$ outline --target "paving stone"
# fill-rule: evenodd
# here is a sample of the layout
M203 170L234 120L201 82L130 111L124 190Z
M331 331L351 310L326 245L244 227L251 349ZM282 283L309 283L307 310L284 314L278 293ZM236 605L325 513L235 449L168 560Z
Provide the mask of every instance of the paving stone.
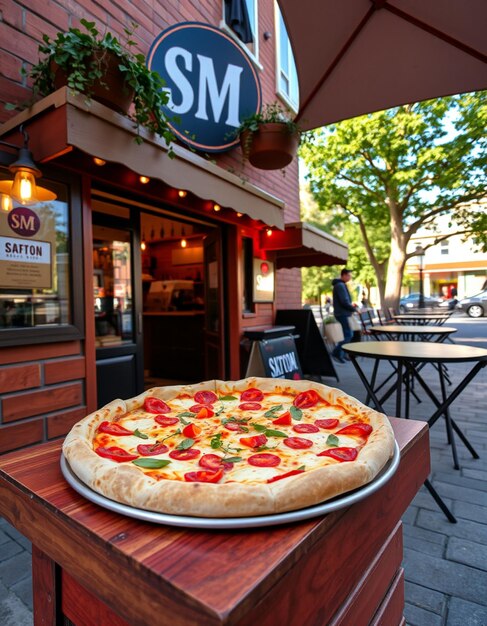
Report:
M438 544L429 542L429 541L411 536L407 537L404 537L404 546L410 549L415 550L419 552L442 558L446 549L443 546Z
M487 507L485 507L474 504L463 502L458 501L454 501L453 504L452 510L455 516L459 518L470 520L485 524L487 523Z
M406 602L404 610L404 615L408 626L442 626L442 620L441 616Z
M468 566L421 553L405 548L404 553L405 580L427 587L445 594L452 595L467 600L487 605L487 597L485 593L487 586L487 573Z
M486 626L487 622L487 608L476 603L468 602L459 598L453 597L450 602L447 618L446 626Z
M404 537L412 537L425 540L426 541L443 546L446 546L447 537L445 534L428 529L422 528L416 525L403 524L403 533Z
M9 539L8 541L0 546L0 562L4 561L11 558L11 557L24 551L24 549L21 545L14 541Z
M479 542L483 544L487 544L487 525L467 520L462 520L455 524L450 523L446 518L439 508L437 512L434 511L420 510L418 516L416 523L419 526L431 530L442 533L451 537L454 536Z
M451 537L448 542L447 546L446 555L447 559L468 565L482 570L487 572L487 546L463 539L455 537ZM487 596L487 588L485 592Z
M33 626L33 620L32 613L14 593L8 591L4 585L0 581L0 622L1 626Z
M416 517L418 513L418 508L414 506L409 506L405 513L403 514L402 521L409 524L414 524Z
M10 591L16 594L28 608L32 611L33 609L33 597L32 580L30 576L11 586Z
M439 592L437 592L417 584L406 581L405 584L405 596L408 602L418 607L442 616L445 613L447 601L447 596Z
M420 491L415 497L411 504L421 508L432 510L438 510L438 506L429 492L425 491ZM444 498L445 504L450 508L452 507L453 503L452 499Z
M434 471L433 476L434 480L438 482L444 482L452 485L456 485L471 490L483 492L487 492L487 483L483 480L478 480L462 476L459 471L453 470L451 473L439 472ZM487 494L484 496L487 502Z
M25 551L5 561L0 562L0 580L8 587L28 576L31 576L31 556Z
M462 475L468 478L476 479L480 480L487 481L487 470L476 469L466 468L462 468Z
M441 496L452 498L474 504L479 504L483 506L487 506L487 493L480 491L463 487L455 483L442 482L435 479L433 481L433 485Z
M5 533L11 538L20 543L21 543L22 540L25 540L25 536L20 533L17 529L9 524L8 524L6 528L5 529Z
M4 532L1 529L0 531L0 545L1 545L9 541L10 541L10 537ZM0 555L1 553L1 547L0 549Z

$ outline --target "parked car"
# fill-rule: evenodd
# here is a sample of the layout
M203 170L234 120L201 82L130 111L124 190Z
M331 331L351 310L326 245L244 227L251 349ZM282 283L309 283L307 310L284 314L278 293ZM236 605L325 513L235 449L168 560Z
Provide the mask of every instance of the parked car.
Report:
M419 303L420 295L419 293L412 293L400 299L399 306L400 312L403 313L407 312L409 310L418 308ZM438 297L424 296L424 308L434 308L439 306L444 301Z
M470 317L474 318L478 318L487 315L487 289L478 294L461 300L457 303L457 308L462 310L466 312Z

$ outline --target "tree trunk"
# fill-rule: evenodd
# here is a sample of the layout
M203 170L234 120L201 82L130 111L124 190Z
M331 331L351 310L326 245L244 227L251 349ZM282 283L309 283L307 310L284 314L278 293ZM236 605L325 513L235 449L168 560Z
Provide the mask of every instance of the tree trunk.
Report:
M397 242L392 241L391 252L388 263L387 273L384 298L381 297L382 306L387 307L398 308L400 296L402 281L406 259L405 250L401 249Z

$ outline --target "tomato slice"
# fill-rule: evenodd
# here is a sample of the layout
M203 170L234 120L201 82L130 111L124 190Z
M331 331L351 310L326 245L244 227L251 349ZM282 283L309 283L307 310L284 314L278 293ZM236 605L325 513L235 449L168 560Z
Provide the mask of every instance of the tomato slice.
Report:
M310 408L316 405L321 399L318 393L314 390L308 390L303 392L302 392L294 399L293 404L296 407L302 409Z
M224 428L230 431L237 432L245 432L244 428L240 423L232 422L227 422L224 426Z
M214 411L209 406L205 406L201 405L201 407L197 413L196 416L197 419L202 419L212 417L214 416Z
M213 408L212 405L202 404L193 404L189 409L190 412L197 414L200 410L204 409L208 409L210 410Z
M292 420L291 415L289 411L287 411L277 418L273 420L272 421L273 424L278 425L290 425L292 424Z
M261 467L274 467L280 464L281 460L277 455L266 453L261 453L252 455L248 459L248 463L254 466Z
M212 404L218 400L217 396L214 392L210 391L199 391L194 395L194 399L196 403L207 405Z
M259 435L241 438L239 439L240 443L248 447L253 448L257 448L262 446L267 443L267 436L263 435Z
M340 462L346 462L353 461L358 457L358 452L356 448L346 447L337 447L335 448L331 448L319 453L318 456L325 456L330 457Z
M162 454L168 450L168 446L163 443L159 444L138 444L137 449L138 453L142 456L150 456Z
M134 460L138 458L138 455L129 452L119 447L115 446L109 447L99 447L94 450L99 456L110 459L116 462L126 462Z
M170 426L179 423L179 419L175 417L174 417L155 416L157 417L154 418L156 422L162 426Z
M122 436L133 435L133 432L116 423L105 421L103 421L99 426L98 430L99 432L113 435Z
M319 419L314 422L314 424L320 428L325 429L332 429L338 426L339 424L339 420L337 419Z
M264 393L260 390L256 388L250 388L244 391L243 391L240 398L241 402L261 402L264 398Z
M190 460L194 459L200 455L201 451L193 448L184 450L179 450L175 449L170 452L169 455L172 459L179 460Z
M162 400L152 396L150 396L145 399L144 404L144 410L147 412L157 414L164 414L170 412L171 408Z
M369 424L361 423L355 423L344 427L337 431L334 435L348 435L361 437L366 438L369 436L373 429Z
M283 439L283 442L286 446L295 449L304 449L309 448L313 445L313 441L304 438L298 437L291 437Z
M304 470L296 469L273 477L267 480L267 483L271 483L285 478L299 474L304 472Z
M215 470L219 470L222 466L224 470L229 470L233 468L233 463L226 462L225 463L221 457L215 454L204 454L199 460L198 464L206 469Z
M186 425L183 430L182 433L185 437L192 438L196 437L201 433L202 429L198 426L192 423Z
M223 475L223 468L216 470L202 470L191 472L184 474L184 479L188 482L195 482L216 483L220 480Z
M314 433L319 432L319 427L318 427L313 424L304 423L302 424L296 424L293 426L293 430L298 433Z
M245 411L248 410L254 410L254 411L262 409L262 405L260 403L256 402L244 402L239 405L238 408Z

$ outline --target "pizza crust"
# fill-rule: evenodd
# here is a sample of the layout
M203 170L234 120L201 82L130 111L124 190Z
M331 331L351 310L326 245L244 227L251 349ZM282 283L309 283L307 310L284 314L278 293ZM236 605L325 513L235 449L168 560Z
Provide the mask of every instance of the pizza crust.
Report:
M66 437L63 447L63 452L73 472L87 485L108 498L138 508L170 514L203 517L242 517L280 513L314 505L364 485L374 479L394 453L394 438L392 428L386 416L371 409L340 390L307 380L295 381L284 379L249 378L239 381L208 381L194 385L153 388L128 401L116 400L78 422ZM191 397L199 390L214 390L221 396L240 392L255 386L265 392L288 389L297 392L313 389L331 404L338 405L357 418L367 420L373 426L373 431L355 461L329 464L271 483L241 483L233 482L217 484L154 479L130 463L116 463L95 453L91 444L101 421L111 421L142 406L146 397L154 396L167 401L188 393Z

